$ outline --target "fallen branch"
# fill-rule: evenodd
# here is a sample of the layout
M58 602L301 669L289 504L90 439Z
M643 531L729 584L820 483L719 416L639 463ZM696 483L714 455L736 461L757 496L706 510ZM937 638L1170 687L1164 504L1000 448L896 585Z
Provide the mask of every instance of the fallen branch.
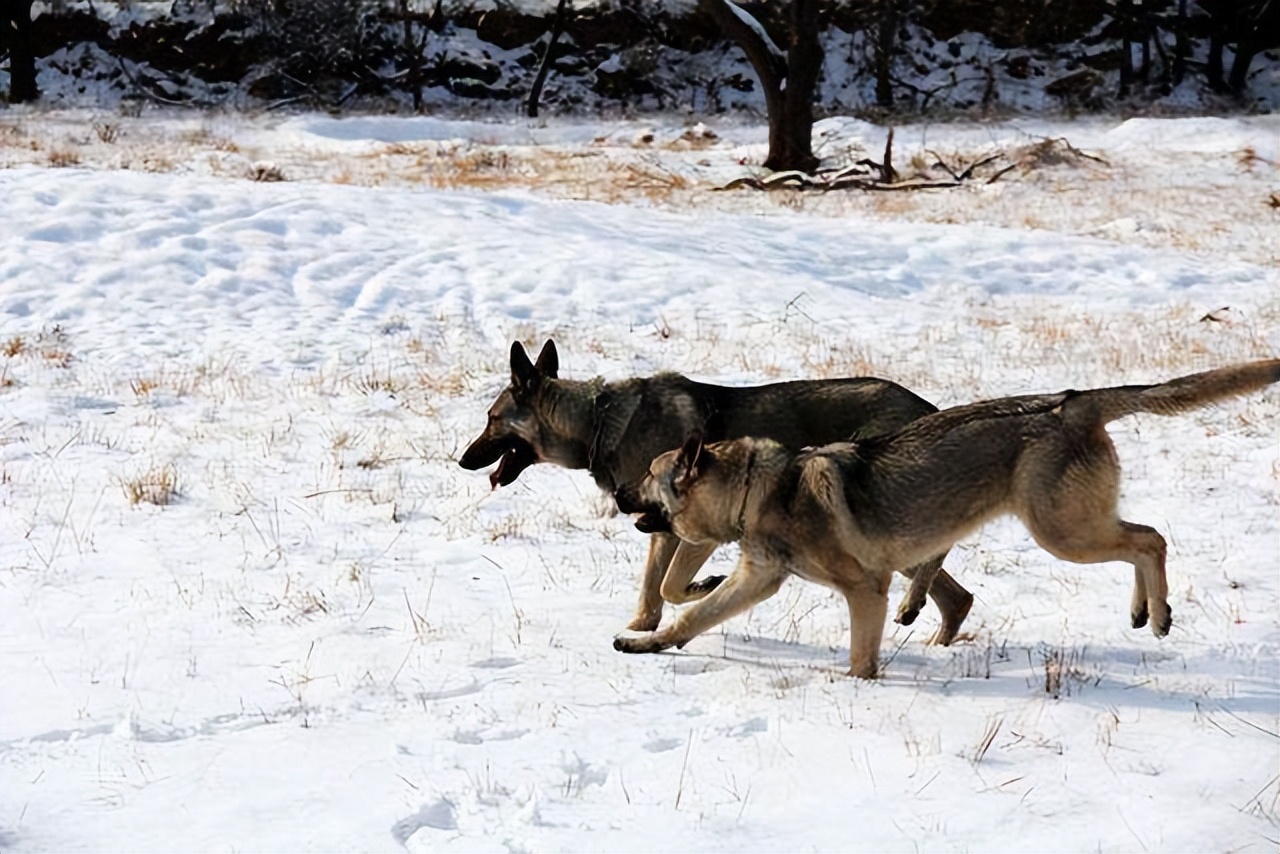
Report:
M954 181L964 181L972 177L974 170L1002 158L1003 154L998 152L977 160L961 172L957 172L942 159L941 155L931 150L926 150L926 153L936 158L935 167L941 168L953 177Z
M1109 163L1101 157L1078 150L1064 138L1045 138L1033 144L985 154L966 166L949 164L938 152L926 149L925 153L936 159L929 169L941 169L949 179L935 179L925 171L903 180L892 164L894 133L892 127L887 134L882 162L865 158L852 165L836 171L811 174L799 171L772 172L761 177L747 176L736 178L717 190L728 190L746 187L759 190L777 190L781 189L831 191L835 190L906 191L955 188L978 179L980 170L1004 160L1012 160L985 179L983 183L991 185L1014 169L1029 171L1035 168L1074 162L1078 159L1090 160L1110 167ZM1272 201L1273 206L1280 203L1279 193Z
M871 180L848 181L837 185L821 188L825 190L860 189L874 191L904 191L932 189L954 188L962 185L962 181L932 181L912 179L890 183Z

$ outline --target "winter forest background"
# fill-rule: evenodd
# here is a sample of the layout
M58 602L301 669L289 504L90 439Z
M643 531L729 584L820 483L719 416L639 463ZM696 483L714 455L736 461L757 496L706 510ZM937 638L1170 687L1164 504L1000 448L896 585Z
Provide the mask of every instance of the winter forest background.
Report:
M705 0L614 0L554 3L531 0L187 0L136 2L3 0L0 55L7 55L7 75L0 64L0 83L13 102L41 99L58 103L147 102L194 106L297 105L321 108L420 108L445 104L496 112L526 110L531 90L540 91L535 105L561 112L608 110L684 110L710 114L765 105L760 84L743 53L727 39ZM980 115L1029 110L1090 111L1152 107L1173 111L1214 107L1270 110L1277 100L1273 50L1280 45L1280 4L1272 0L834 0L809 5L824 53L815 106L822 113ZM742 3L784 47L795 3Z

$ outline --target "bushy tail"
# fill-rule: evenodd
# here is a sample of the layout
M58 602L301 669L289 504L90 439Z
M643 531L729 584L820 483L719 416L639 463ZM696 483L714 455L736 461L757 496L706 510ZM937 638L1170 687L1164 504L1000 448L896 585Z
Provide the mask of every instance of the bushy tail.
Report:
M1117 387L1083 392L1066 403L1076 414L1104 424L1133 413L1145 412L1164 415L1172 415L1206 406L1228 398L1253 392L1280 381L1280 359L1269 359L1222 368L1181 377L1158 385Z

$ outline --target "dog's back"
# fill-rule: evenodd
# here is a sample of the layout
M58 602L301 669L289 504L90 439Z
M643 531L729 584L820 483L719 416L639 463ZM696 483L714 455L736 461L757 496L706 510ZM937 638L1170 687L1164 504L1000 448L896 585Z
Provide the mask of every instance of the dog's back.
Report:
M885 380L866 378L782 382L758 386L734 387L698 382L677 374L662 374L608 385L601 411L601 440L591 468L604 485L618 485L642 478L652 458L679 446L690 433L699 432L710 442L747 437L769 438L794 451L805 447L874 437L889 433L918 418L938 411L932 404L899 385Z
M708 420L706 432L710 441L754 436L772 439L793 451L808 446L858 440L889 433L921 417L937 411L935 406L896 383L874 378L848 378L829 380L785 382L753 387L729 387L698 384L700 395L712 402L712 415Z

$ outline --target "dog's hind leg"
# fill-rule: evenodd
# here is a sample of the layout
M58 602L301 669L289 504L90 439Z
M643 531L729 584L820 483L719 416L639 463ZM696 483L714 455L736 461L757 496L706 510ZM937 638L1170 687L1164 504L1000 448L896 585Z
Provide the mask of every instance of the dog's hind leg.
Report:
M970 592L956 581L945 569L938 568L932 582L928 588L928 595L934 602L940 613L941 624L929 642L936 645L948 646L954 641L973 604L974 598ZM945 558L944 554L935 560L939 567ZM906 571L911 573L915 568Z
M1124 560L1135 567L1135 581L1131 605L1131 624L1137 629L1149 622L1156 637L1164 637L1170 629L1171 619L1165 563L1167 547L1164 538L1151 527L1121 520L1117 513L1120 470L1114 448L1102 425L1095 425L1085 433L1061 437L1064 441L1039 447L1020 475L1019 498L1015 499L1016 510L1038 543L1055 557L1082 564Z
M1136 629L1141 628L1147 624L1149 617L1149 612L1147 588L1143 570L1135 564L1134 575L1134 584L1131 599L1131 606L1130 611L1132 627Z
M660 590L662 598L665 602L673 604L683 604L701 599L724 581L725 576L712 576L695 583L693 578L716 548L716 544L701 544L697 545L681 540L663 578Z
M904 625L912 625L926 602L926 597L942 565L943 558L940 556L904 570L902 574L912 581L907 593L900 604L895 617L895 622Z
M633 631L650 632L657 629L661 621L663 606L661 588L669 566L681 541L674 534L666 533L656 533L651 536L649 551L644 570L641 586L639 601L635 616L626 628Z
M1133 564L1135 568L1135 582L1131 605L1131 623L1134 628L1141 628L1150 620L1153 633L1158 637L1166 636L1171 625L1171 609L1167 600L1168 591L1166 568L1167 545L1165 539L1151 527L1121 520L1119 524L1126 534L1125 539L1130 556L1121 558Z
M1105 528L1098 526L1063 536L1061 531L1047 531L1038 525L1031 530L1038 543L1053 555L1067 561L1085 564L1119 561L1127 562L1135 566L1135 583L1131 606L1131 623L1134 628L1141 628L1150 620L1153 633L1158 637L1166 636L1171 625L1171 610L1167 600L1168 591L1165 567L1166 555L1166 541L1158 532L1148 526L1116 520Z
M1038 489L1021 504L1019 514L1038 544L1057 558L1083 564L1122 561L1135 566L1135 579L1130 613L1132 626L1139 629L1150 620L1152 631L1158 638L1168 634L1171 622L1166 571L1166 540L1152 527L1120 520L1116 512L1118 489L1118 467L1097 464L1096 459L1092 464L1088 462L1058 474L1057 482L1044 489Z

